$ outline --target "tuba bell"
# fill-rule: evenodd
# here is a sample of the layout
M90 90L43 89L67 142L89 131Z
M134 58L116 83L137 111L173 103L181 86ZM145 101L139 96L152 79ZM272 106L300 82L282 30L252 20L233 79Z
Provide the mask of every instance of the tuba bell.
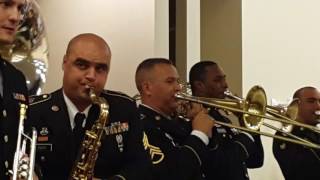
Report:
M2 58L6 60L12 64L23 73L26 78L26 82L28 90L30 95L41 94L41 89L46 81L46 75L48 68L48 61L49 53L44 21L41 15L39 6L35 0L26 0L26 4L25 11L24 15L19 27L13 43L9 45L0 44L0 53Z

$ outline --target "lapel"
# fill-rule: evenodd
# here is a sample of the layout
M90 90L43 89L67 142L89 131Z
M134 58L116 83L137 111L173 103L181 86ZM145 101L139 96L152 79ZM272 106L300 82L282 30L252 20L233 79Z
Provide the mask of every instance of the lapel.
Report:
M12 75L15 73L11 73L9 68L6 66L8 66L6 61L5 63L5 60L1 60L1 64L2 76L3 96L3 100L5 105L12 97L12 94L9 93L14 91L11 90L13 89L12 82L14 82L13 80L9 80L10 77L7 77L8 74ZM12 76L11 79L14 79Z
M173 137L174 141L176 142L180 142L188 136L191 130L187 127L191 124L186 124L186 122L184 122L184 120L176 118L177 119L169 119L161 114L149 108L142 105L139 106L139 107L141 114L144 114L141 116L145 116L145 122L149 127L156 128L160 128L163 133L166 133Z
M14 68L13 65L8 62L0 58L0 65L2 76L3 96L3 100L4 104L8 104L11 101L16 101L26 103L27 99L25 82L23 82L24 78L20 77L23 75L19 73L19 71ZM18 83L24 83L22 84L16 84ZM10 106L5 106L8 107Z
M50 104L50 113L49 118L47 122L49 126L50 127L51 127L53 132L63 134L65 137L67 142L73 142L73 135L70 123L70 121L68 113L66 104L63 97L62 89L59 89L59 90L52 93L52 104Z
M89 111L88 116L86 122L85 130L91 129L92 126L99 116L98 117L99 113L99 107L97 105L93 104Z

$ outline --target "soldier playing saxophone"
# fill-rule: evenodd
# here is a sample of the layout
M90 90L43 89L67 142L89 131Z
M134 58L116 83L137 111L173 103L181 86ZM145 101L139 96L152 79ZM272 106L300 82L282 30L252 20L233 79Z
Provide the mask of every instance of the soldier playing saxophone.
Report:
M102 138L97 160L95 163L94 174L95 178L103 178L124 180L147 179L148 157L143 148L142 141L143 136L141 127L138 120L138 116L135 102L127 96L121 93L107 90L103 90L107 79L110 68L111 52L107 43L100 37L94 34L81 34L75 37L69 42L62 66L64 71L62 88L52 93L34 97L33 102L30 103L30 117L33 126L37 128L39 138L38 139L37 156L36 160L42 167L43 175L46 180L54 179L65 180L69 177L82 141L85 131L91 129L93 123L98 119L100 110L98 106L93 104L88 94L88 86L94 89L95 93L98 97L102 97L109 103L109 121L104 128L105 137Z

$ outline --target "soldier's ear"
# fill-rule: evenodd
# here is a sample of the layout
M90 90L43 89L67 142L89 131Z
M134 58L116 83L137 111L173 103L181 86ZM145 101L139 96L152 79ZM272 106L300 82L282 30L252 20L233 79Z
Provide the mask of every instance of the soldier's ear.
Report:
M194 81L194 85L195 89L196 89L200 91L206 88L205 87L205 86L203 82L199 81Z
M67 56L65 55L64 54L62 66L62 70L64 70L64 65L65 65L67 60Z
M64 67L68 60L68 58L66 54L63 56L62 66L62 70L64 70Z
M152 93L152 84L150 82L146 81L145 80L142 84L142 88L141 86L142 90L143 93L144 91L144 94L148 95L148 96L152 94L151 91Z

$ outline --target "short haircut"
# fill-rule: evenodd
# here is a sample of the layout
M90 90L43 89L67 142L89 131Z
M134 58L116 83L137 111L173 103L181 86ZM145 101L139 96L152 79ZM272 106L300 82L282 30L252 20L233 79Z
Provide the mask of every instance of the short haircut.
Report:
M139 64L136 70L135 77L136 86L139 92L143 91L142 90L142 83L145 79L146 77L145 73L153 69L156 65L161 64L173 65L171 61L167 59L163 58L150 58L146 59Z
M311 90L318 90L314 87L310 86L307 86L300 88L298 90L297 89L293 95L293 99L300 99L301 97L301 92L308 89Z
M194 86L195 81L199 81L203 82L205 80L206 72L206 67L211 66L216 66L217 64L216 62L210 61L201 61L195 64L194 64L190 70L189 75L189 82L191 86L192 91L194 91L195 85Z
M88 41L88 40L97 42L102 43L106 46L108 52L111 56L111 50L107 42L101 37L100 36L93 33L82 33L72 38L69 42L67 46L66 53L66 55L69 55L71 53L74 46L77 42L82 41Z

